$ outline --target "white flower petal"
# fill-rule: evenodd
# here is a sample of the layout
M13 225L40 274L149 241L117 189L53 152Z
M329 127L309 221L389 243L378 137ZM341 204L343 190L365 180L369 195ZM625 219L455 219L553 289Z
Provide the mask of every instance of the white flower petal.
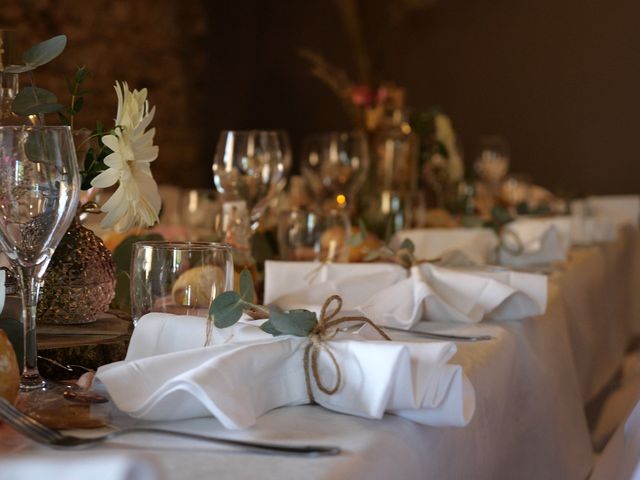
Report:
M113 185L118 181L120 176L119 172L115 169L110 168L102 172L98 175L91 181L91 185L98 188L107 188Z
M118 187L101 209L107 213L101 224L104 228L113 228L117 231L124 231L136 225L151 226L157 222L161 204L161 200L156 183L151 173L150 163L158 157L158 147L153 144L155 129L146 131L155 114L155 108L149 109L146 89L130 91L126 82L116 82L115 88L118 99L118 111L116 121L117 128L114 134L106 135L102 138L103 143L114 152L105 157L105 163L109 168L96 177L93 183L100 186L109 186L119 182Z
M119 141L117 136L115 135L107 134L109 135L104 135L101 139L104 145L108 147L111 151L116 151L118 148Z

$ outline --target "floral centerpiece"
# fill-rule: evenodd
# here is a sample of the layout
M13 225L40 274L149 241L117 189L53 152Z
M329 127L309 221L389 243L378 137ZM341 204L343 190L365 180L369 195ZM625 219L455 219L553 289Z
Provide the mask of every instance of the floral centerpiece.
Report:
M45 114L57 114L61 123L69 125L74 132L81 174L81 188L89 193L78 209L78 213L105 213L99 227L117 232L126 232L135 227L150 227L158 222L161 200L157 186L151 171L151 164L158 156L158 148L154 143L155 129L149 128L156 108L150 108L146 89L130 90L126 82L115 82L117 109L114 127L106 131L98 121L94 131L88 134L74 130L75 118L83 107L86 93L82 88L88 73L86 67L79 67L72 79L66 79L70 99L68 106L61 104L53 93L33 85L21 89L13 101L12 109L15 114L30 118L31 123L45 123ZM84 228L77 217L56 250L45 276L45 286L38 305L38 317L48 323L85 323L95 320L96 315L106 310L114 298L116 290L116 269L111 253L91 230ZM5 68L3 74L19 74L31 71L57 57L66 47L66 36L60 35L34 46L23 54L24 65L15 65ZM103 205L98 205L94 199L96 189L114 189Z

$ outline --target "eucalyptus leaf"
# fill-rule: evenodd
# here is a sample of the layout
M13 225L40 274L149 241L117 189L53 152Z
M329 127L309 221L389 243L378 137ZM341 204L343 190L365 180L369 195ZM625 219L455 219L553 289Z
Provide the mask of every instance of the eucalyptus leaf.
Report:
M25 154L29 160L35 163L39 163L50 164L54 163L58 154L58 147L57 143L53 137L41 131L34 130L27 136L24 147Z
M77 84L81 84L85 79L88 73L88 71L85 66L83 66L78 68L75 74L75 81Z
M358 223L360 231L364 237L368 236L368 230L366 224L362 218L359 218Z
M116 282L115 295L110 305L113 308L124 311L130 311L131 306L130 277L128 271L121 271L116 273Z
M269 320L273 327L283 334L287 334L302 337L308 336L309 334L318 323L316 313L306 310L292 310L288 312L271 312L270 318Z
M410 239L406 238L401 242L400 249L402 249L406 250L412 254L414 254L415 250L415 245Z
M75 114L76 114L82 109L84 102L84 101L83 97L77 97L74 102L73 105L73 109Z
M56 95L47 90L36 87L26 87L18 92L12 103L12 111L19 115L25 116L42 113L50 113L63 110L64 106L58 103Z
M368 253L367 254L362 260L366 262L376 260L380 258L381 256L381 252L377 250L375 250Z
M57 112L60 120L61 124L69 126L68 125L70 124L69 119L68 117L64 115L65 114L61 112Z
M238 293L234 291L226 291L216 297L211 304L209 313L214 319L215 326L219 328L226 328L233 325L241 318L246 302L244 302Z
M365 239L365 235L361 231L357 233L350 236L347 242L348 246L353 247L358 247L363 244Z
M23 54L23 60L27 66L36 67L46 64L61 54L66 46L67 38L65 35L59 35L40 43L32 47Z
M28 72L33 70L37 67L36 66L24 65L11 65L4 68L3 73L19 74Z
M406 250L402 249L400 250L399 250L397 254L397 258L399 259L403 266L407 268L411 267L414 261L413 255Z
M239 285L240 297L245 301L249 303L254 303L255 299L254 286L252 274L249 270L245 268L241 272L239 276Z
M260 329L266 333L270 334L273 336L278 336L282 335L282 333L276 329L273 325L270 320L265 321L260 327Z
M502 207L493 207L491 211L492 220L499 225L503 225L512 221L513 219L511 215L507 209Z
M67 90L70 95L73 95L75 91L75 85L74 81L70 80L69 78L65 78L66 86L67 86Z

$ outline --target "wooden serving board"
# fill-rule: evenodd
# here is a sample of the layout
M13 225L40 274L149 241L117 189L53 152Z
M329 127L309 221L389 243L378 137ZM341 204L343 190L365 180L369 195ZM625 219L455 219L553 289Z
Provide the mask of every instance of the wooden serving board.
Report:
M79 365L87 369L96 370L99 366L121 360L125 357L133 326L131 321L120 316L109 313L104 313L94 323L79 325L48 325L42 324L38 326L38 350L39 356L44 357L50 361L40 359L39 368L45 378L58 379L77 378L84 370L74 367L73 372L67 371L56 363L65 366Z

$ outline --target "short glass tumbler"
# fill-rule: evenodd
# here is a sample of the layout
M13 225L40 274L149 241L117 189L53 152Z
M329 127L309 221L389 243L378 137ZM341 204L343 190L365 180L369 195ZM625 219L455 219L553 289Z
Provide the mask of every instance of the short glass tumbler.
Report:
M231 247L225 244L208 242L181 242L147 241L134 244L131 265L131 281L130 286L132 314L134 326L142 316L148 313L155 312L206 317L211 303L215 297L225 291L233 289L234 271Z

